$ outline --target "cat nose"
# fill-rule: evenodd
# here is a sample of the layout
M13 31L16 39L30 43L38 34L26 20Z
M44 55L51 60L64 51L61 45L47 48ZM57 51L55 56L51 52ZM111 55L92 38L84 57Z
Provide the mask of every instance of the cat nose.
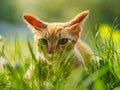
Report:
M54 53L54 49L52 47L47 50L48 54L53 54Z

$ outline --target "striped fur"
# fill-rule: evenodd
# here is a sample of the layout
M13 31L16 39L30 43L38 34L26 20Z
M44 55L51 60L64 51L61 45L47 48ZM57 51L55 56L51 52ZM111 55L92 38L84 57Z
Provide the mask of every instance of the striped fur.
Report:
M83 11L83 12L79 14L74 18L68 22L64 23L48 23L38 19L38 18L34 16L29 14L25 14L23 17L25 21L31 28L34 35L34 39L37 50L37 58L38 56L39 60L46 61L44 60L49 60L49 57L48 58L45 57L42 49L40 49L39 44L39 40L43 39L47 40L47 45L44 45L45 49L45 53L46 52L48 56L51 56L55 54L54 53L55 48L58 52L62 52L65 48L65 47L67 44L69 48L66 50L72 50L75 55L75 61L73 58L73 62L75 66L79 66L85 62L83 61L86 60L88 61L84 61L86 62L90 62L91 64L91 58L93 54L92 51L89 46L85 43L79 38L81 31L81 25L85 18L88 16L89 12L90 11ZM58 44L59 40L63 38L67 38L68 40L68 42L67 43L62 45Z

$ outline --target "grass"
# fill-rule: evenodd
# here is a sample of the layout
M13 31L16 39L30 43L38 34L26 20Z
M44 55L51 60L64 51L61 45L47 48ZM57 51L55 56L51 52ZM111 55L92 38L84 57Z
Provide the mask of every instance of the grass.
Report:
M114 28L108 25L104 24L100 26L98 31L95 35L91 36L91 40L90 42L95 55L100 58L99 59L99 63L98 67L96 67L94 71L91 72L89 69L87 71L85 68L81 67L78 68L73 70L70 64L73 54L69 51L66 55L65 50L61 55L57 52L55 53L53 58L51 58L52 63L54 63L52 68L55 75L51 75L50 66L47 62L40 62L36 59L33 46L29 40L28 41L28 45L29 53L30 53L29 57L25 57L24 52L26 51L22 51L22 47L21 43L23 43L18 39L15 40L14 49L12 53L8 55L5 51L6 48L4 43L0 51L0 62L2 66L3 64L3 69L1 66L0 81L0 90L120 90L120 32ZM30 79L25 79L24 76L29 67L31 63L35 65L35 71ZM64 58L64 63L62 62L63 60Z

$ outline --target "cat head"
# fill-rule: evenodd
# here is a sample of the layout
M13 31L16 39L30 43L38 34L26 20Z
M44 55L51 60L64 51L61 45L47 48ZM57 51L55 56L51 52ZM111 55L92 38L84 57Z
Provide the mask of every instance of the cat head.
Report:
M84 20L88 15L89 13L89 11L83 11L83 12L74 17L73 19L67 22L63 23L50 23L43 21L32 15L28 14L24 14L23 17L25 21L31 28L34 35L34 39L36 46L40 53L43 52L43 46L44 48L45 46L45 50L44 51L48 53L49 54L53 54L54 52L54 50L56 50L60 52L65 49L66 45L67 46L69 47L66 49L70 50L74 48L74 46L76 43L78 39L81 32L81 25Z

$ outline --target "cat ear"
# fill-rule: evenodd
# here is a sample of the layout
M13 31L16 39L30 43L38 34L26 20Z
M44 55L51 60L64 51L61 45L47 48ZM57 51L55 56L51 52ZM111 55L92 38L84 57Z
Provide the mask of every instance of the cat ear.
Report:
M81 30L81 24L85 19L88 15L89 14L89 10L85 11L83 11L83 12L79 14L74 18L70 21L66 23L66 26L71 28L71 30L75 30L71 32L75 32L76 35L80 35L79 34Z
M29 24L36 30L40 30L47 27L47 23L43 22L45 21L40 20L36 17L32 15L28 14L24 14L23 17L24 20Z
M75 23L77 24L74 24L69 27L69 31L72 33L76 35L80 35L79 34L81 30L80 24L79 23Z

